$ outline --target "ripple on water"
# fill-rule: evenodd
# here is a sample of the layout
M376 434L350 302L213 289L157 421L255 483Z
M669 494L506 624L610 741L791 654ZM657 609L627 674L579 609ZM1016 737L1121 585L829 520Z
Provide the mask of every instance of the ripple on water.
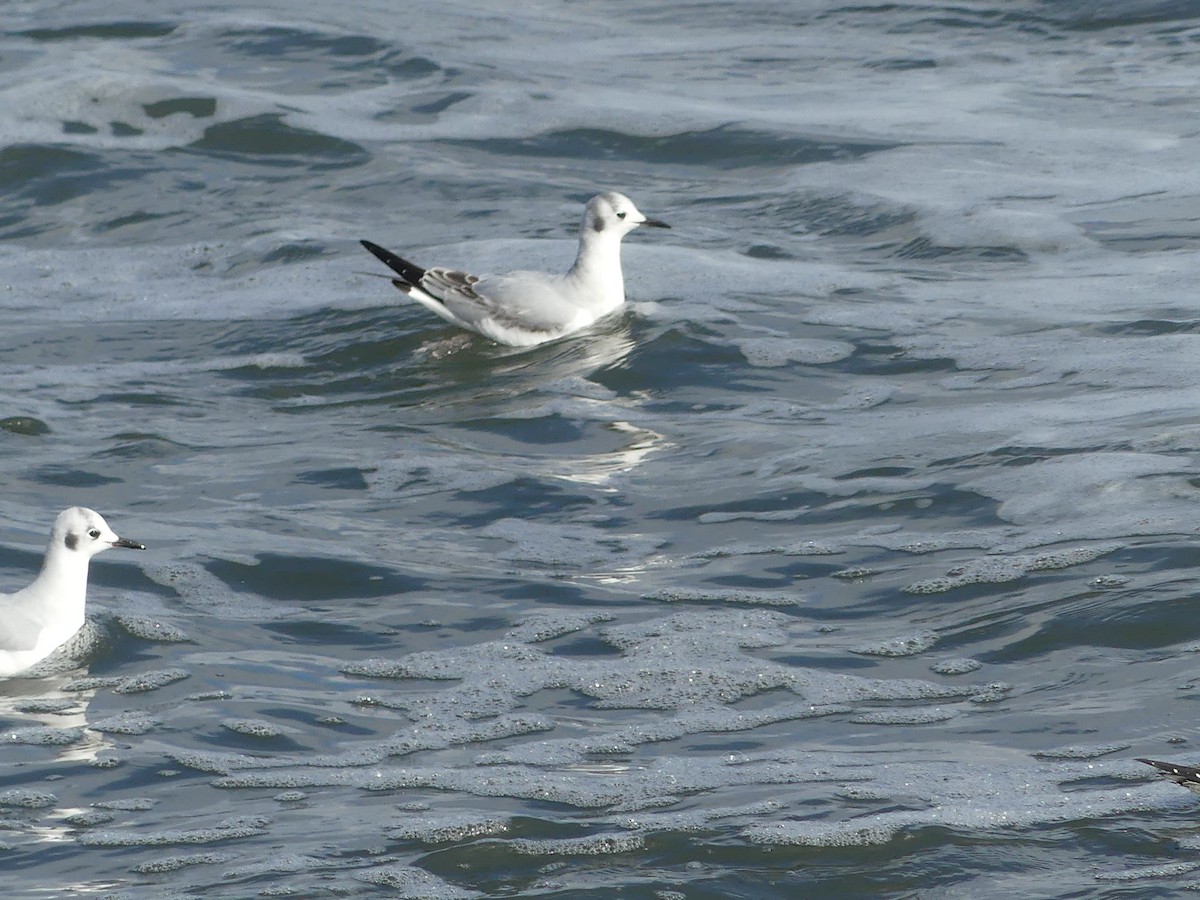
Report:
M159 802L156 798L145 797L95 801L94 806L100 808L124 811L147 811L154 808Z
M114 693L123 694L132 694L153 691L188 678L192 675L188 670L180 668L166 668L142 673L122 679L119 684L112 688Z
M726 603L776 607L788 607L802 605L805 601L804 597L792 591L767 591L729 588L725 589L673 588L664 588L643 596L648 599L672 603Z
M849 358L854 352L854 346L845 342L777 337L744 337L736 340L736 345L751 365L759 367L779 367L794 363L806 365L823 365Z
M130 711L89 722L89 727L96 731L109 734L134 735L146 734L162 725L163 719L159 716L143 711Z
M10 743L40 746L65 746L81 741L84 737L84 729L75 727L58 728L39 726L28 726L8 730L4 732L4 739Z
M278 725L265 720L257 719L236 719L228 718L222 720L220 724L222 728L237 734L258 738L276 738L285 734L285 729ZM296 729L288 729L290 733L295 733Z
M947 658L931 664L930 669L938 674L949 676L968 674L978 670L982 667L982 663L974 659L966 658Z
M890 639L876 644L862 645L851 649L852 652L864 655L887 657L901 657L918 655L927 651L936 645L939 638L936 632L929 630L924 630L919 632Z
M179 628L171 624L157 620L147 616L125 614L116 615L116 622L130 635L145 641L168 643L188 642L192 639Z
M574 808L629 812L660 808L685 795L737 785L794 784L829 778L811 756L783 762L772 755L743 753L719 760L702 755L653 756L651 745L700 735L744 733L772 724L843 717L871 725L930 723L968 714L968 704L987 688L977 685L950 686L924 681L868 678L764 661L752 652L783 643L795 620L780 613L754 609L684 610L664 619L612 625L601 616L570 614L532 617L501 639L415 652L394 660L367 660L342 667L349 677L426 682L363 699L368 708L405 712L389 737L366 737L331 754L265 752L257 755L178 749L171 754L180 765L219 775L213 784L226 790L267 789L291 791L346 787L382 794L427 790L565 804ZM556 734L563 723L524 711L529 697L565 689L575 692L592 710L635 709L644 711L636 723L595 721L584 736ZM391 832L397 839L432 839L462 830L492 832L506 817L474 813L448 819L442 811L410 810L409 820ZM592 629L614 652L606 656L557 654L545 639ZM758 697L759 707L739 708L737 700ZM455 748L474 747L467 765ZM644 763L630 763L624 757L641 752ZM596 755L614 759L611 765L598 765ZM520 740L545 731L544 739Z
M226 852L204 852L191 854L182 854L163 857L140 863L134 866L129 870L137 874L163 874L197 866L218 864L230 861L235 858L234 854Z
M512 825L509 817L483 813L455 811L439 811L419 818L415 821L389 827L386 832L389 839L398 841L413 840L428 844L455 842L481 837L490 837L507 833Z
M115 818L115 814L105 810L93 809L79 812L63 817L63 823L75 828L89 828L112 822Z
M88 832L80 836L80 842L87 846L110 847L170 846L175 845L202 844L243 839L267 834L272 821L268 816L240 816L223 820L208 828L176 829L143 832L113 831Z
M57 803L57 799L54 794L27 789L10 789L0 792L0 807L31 809L40 809L50 807Z
M507 843L515 852L527 855L550 856L595 856L626 853L642 849L645 845L645 838L638 834L597 834L579 838L565 839L546 839L542 840L519 838Z
M1131 745L1127 743L1111 743L1095 745L1073 745L1036 751L1033 755L1038 758L1052 760L1079 760L1094 759L1111 754L1129 750Z
M1149 790L1134 791L1127 788L1064 791L1064 783L1080 776L1092 778L1106 773L1090 768L1086 771L1011 763L993 768L978 766L972 779L942 779L925 763L891 763L863 768L866 784L860 786L881 796L906 798L905 805L922 807L856 816L849 810L842 811L840 820L800 818L750 825L742 833L751 843L811 846L846 846L887 843L901 834L924 828L946 828L967 833L999 828L1024 828L1128 814L1155 808L1159 803Z
M907 592L913 594L926 594L941 593L966 585L1003 583L1017 580L1032 572L1052 571L1086 563L1121 549L1122 545L1108 544L1091 547L1049 551L1037 554L1024 554L987 557L951 570L946 576L915 583L903 588Z
M465 900L486 896L481 892L456 886L423 869L396 863L376 866L355 876L362 882L387 888L393 892L392 896L406 900Z

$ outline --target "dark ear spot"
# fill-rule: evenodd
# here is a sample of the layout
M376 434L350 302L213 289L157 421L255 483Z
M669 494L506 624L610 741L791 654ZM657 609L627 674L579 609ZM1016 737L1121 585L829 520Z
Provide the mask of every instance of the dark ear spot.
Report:
M593 223L593 227L594 231L599 232L603 231L605 227L605 223L601 218L597 217Z
M65 538L65 545L68 550L74 550L78 547L79 535L72 533L68 533Z

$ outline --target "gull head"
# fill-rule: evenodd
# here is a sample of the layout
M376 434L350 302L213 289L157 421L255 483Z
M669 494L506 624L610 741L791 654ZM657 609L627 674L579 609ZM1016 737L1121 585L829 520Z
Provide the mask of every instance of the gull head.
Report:
M618 240L625 235L639 226L670 228L665 222L648 218L640 212L629 198L617 192L606 192L591 199L587 205L582 225L582 232L585 239L591 235L610 236Z
M93 510L81 507L71 507L59 514L52 529L50 545L52 550L59 548L71 554L80 554L86 559L104 550L114 547L145 550L144 544L119 537L107 524L102 516Z

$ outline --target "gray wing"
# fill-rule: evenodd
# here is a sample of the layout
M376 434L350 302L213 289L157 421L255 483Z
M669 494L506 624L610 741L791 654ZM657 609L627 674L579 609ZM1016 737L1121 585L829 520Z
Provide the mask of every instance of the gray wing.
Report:
M477 323L484 319L491 319L507 327L515 327L532 331L554 331L570 323L579 309L562 290L561 280L537 273L516 272L511 274L480 277L456 270L435 268L427 270L418 287L441 302L456 316L468 323Z

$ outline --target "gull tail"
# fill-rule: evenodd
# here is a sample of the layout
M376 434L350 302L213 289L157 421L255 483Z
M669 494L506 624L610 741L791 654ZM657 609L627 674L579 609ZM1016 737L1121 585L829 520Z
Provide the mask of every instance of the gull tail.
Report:
M402 289L407 286L417 286L426 274L426 270L369 241L361 240L360 243L371 253L401 277L403 284L396 281L396 286Z
M442 301L430 294L419 285L428 271L371 242L362 239L359 243L401 277L391 279L393 285L404 294L452 324L472 330L477 330L474 326L464 321L448 309Z

